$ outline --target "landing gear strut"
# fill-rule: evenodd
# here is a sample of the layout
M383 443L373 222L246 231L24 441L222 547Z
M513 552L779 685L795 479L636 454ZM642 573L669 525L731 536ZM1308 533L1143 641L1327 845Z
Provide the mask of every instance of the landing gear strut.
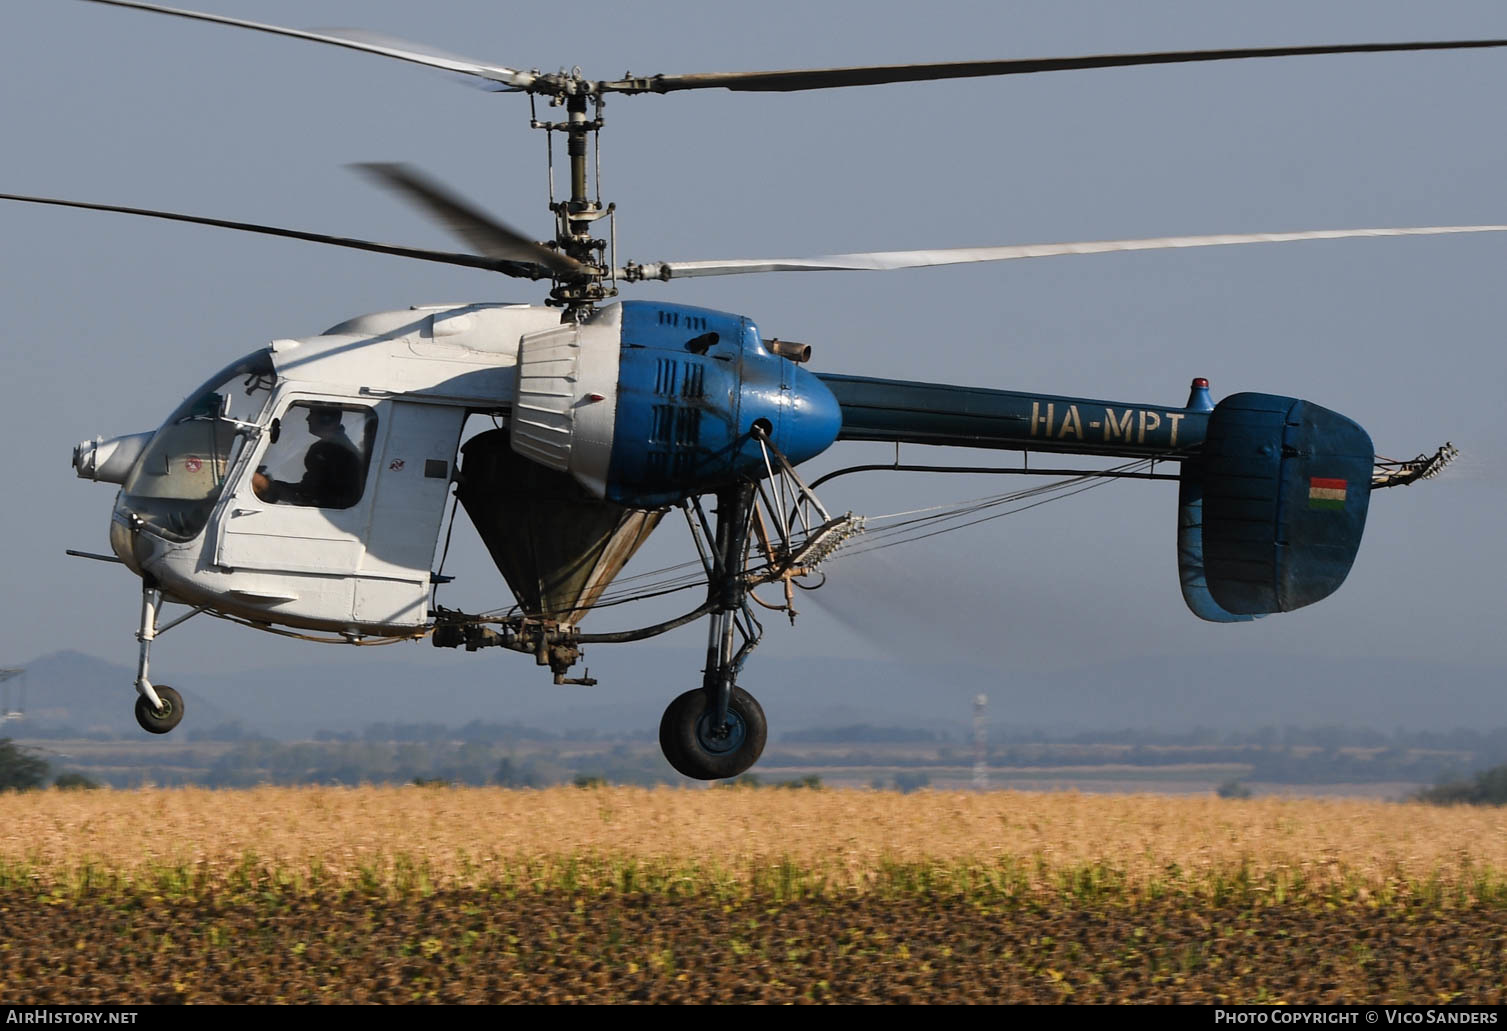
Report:
M751 767L760 757L767 739L767 722L760 704L747 692L736 686L736 677L760 636L759 626L748 606L748 587L744 572L756 486L752 483L740 483L717 492L716 533L707 532L712 544L711 555L701 554L709 576L709 600L713 606L710 618L707 655L702 687L682 694L666 709L660 725L660 743L666 758L679 773L696 779L707 780L736 777ZM745 642L735 652L735 632L741 632ZM696 510L705 530L705 521L698 504Z
M137 637L140 643L137 676L135 685L138 695L135 705L135 718L143 730L153 734L166 734L175 728L183 719L184 703L181 694L173 688L165 685L153 685L149 678L150 653L152 642L160 635L204 611L203 607L193 608L190 612L162 625L157 622L164 599L154 579L143 579L141 619Z

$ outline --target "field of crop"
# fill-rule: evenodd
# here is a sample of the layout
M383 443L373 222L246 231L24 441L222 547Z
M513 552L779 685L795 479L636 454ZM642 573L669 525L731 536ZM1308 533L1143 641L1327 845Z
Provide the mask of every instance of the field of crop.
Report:
M245 791L167 790L0 794L0 996L9 1002L330 1001L1185 1001L1507 1001L1507 812L1382 803L1009 793L628 789L269 788Z

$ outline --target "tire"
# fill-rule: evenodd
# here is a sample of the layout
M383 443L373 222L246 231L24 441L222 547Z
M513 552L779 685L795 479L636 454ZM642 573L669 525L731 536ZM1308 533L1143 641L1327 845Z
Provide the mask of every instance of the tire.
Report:
M660 743L666 759L681 774L697 780L712 780L736 777L754 765L762 753L767 737L767 721L762 708L754 697L742 689L734 687L728 706L730 733L720 737L712 733L705 689L697 688L682 694L667 707L660 724Z
M163 703L163 709L153 710L144 696L138 696L135 706L135 717L142 729L153 734L165 734L171 731L181 722L184 711L183 699L180 693L172 687L164 686L155 686L155 690Z

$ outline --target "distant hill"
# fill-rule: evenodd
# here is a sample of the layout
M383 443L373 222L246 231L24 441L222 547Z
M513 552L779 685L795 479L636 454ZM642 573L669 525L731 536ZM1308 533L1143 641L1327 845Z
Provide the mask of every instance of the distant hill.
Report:
M107 736L144 735L134 718L136 666L118 665L72 650L53 653L27 663L20 682L24 682L25 718L7 724L0 733L23 737L39 728L69 728L84 736L102 735ZM232 718L225 710L204 697L185 697L185 718L203 726L221 724Z
M966 739L974 695L989 694L991 726L1071 733L1120 729L1251 730L1264 726L1339 726L1382 731L1507 727L1507 698L1500 669L1415 660L1279 658L1255 653L1212 665L1204 659L1176 656L1136 658L1048 672L873 660L784 658L771 648L754 656L743 679L771 717L772 737L814 726L903 727ZM558 687L526 657L500 651L472 654L407 645L357 650L340 663L162 677L185 694L184 734L239 720L247 730L287 740L311 738L316 731L359 732L373 722L463 724L470 722L521 723L552 731L632 732L652 737L667 701L699 683L700 652L643 646L593 647L586 658L599 687ZM69 725L82 732L141 735L132 715L134 668L69 651L45 656L30 663L26 674L29 723ZM18 723L6 731L24 737Z

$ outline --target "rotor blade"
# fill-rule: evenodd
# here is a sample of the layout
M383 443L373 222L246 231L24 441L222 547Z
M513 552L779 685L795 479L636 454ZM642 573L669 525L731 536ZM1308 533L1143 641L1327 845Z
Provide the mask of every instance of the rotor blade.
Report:
M352 165L358 170L397 192L439 221L473 248L495 259L527 262L543 266L559 274L579 274L585 267L570 257L548 248L492 218L440 184L410 167L398 164L371 163Z
M483 269L521 278L537 279L549 277L549 270L533 264L474 255L408 247L269 226L154 210L22 195L0 194L0 199L31 203L129 214L189 223L213 226L422 260Z
M765 272L800 271L886 270L1052 256L1245 244L1370 237L1420 236L1486 232L1507 232L1507 225L1456 226L1322 230L1280 233L1228 234L1049 244L854 253L801 258L737 259L631 264L617 272L617 276L629 280L685 278Z
M307 31L381 49L376 52L396 50L461 65L478 66L479 62L430 46L360 28L319 27ZM464 73L457 73L452 76L446 76L463 85L487 92L518 92L522 87L495 78Z
M517 89L526 89L537 79L533 73L441 53L421 45L349 29L317 30L299 30L228 17L131 0L88 0L92 2L206 21L363 51L484 79Z
M634 77L598 84L602 90L629 93L665 93L690 89L723 88L735 91L796 91L901 82L1020 74L1050 71L1201 62L1253 58L1359 53L1487 48L1507 46L1507 40L1436 41L1271 47L1115 54L1034 59L1022 59L752 72L712 73Z

